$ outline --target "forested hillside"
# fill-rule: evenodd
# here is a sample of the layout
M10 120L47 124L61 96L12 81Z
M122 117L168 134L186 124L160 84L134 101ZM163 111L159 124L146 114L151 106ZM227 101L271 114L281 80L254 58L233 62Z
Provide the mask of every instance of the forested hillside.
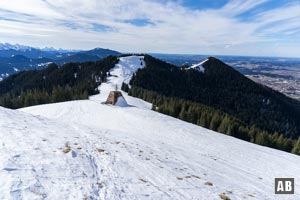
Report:
M59 68L57 65L53 64L46 68L41 70L37 70L25 71L12 75L0 82L0 106L17 109L18 108L41 104L65 101L79 99L87 99L89 95L96 94L97 92L97 86L106 79L106 73L117 63L118 58L114 56L110 56L102 60L96 62L74 63L68 63Z
M232 136L259 144L276 148L290 152L294 148L298 148L296 144L296 140L299 136L300 124L300 102L287 97L282 94L264 86L255 83L222 62L214 58L210 58L207 62L203 64L205 71L201 73L197 70L178 67L161 61L150 56L145 56L146 67L137 71L130 83L131 89L124 84L123 89L127 90L132 95L146 100L155 104L157 110L161 112Z

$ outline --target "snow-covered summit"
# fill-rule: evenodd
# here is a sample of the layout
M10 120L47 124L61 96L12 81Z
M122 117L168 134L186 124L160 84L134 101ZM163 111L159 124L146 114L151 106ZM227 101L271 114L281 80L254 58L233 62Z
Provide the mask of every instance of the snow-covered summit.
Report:
M33 48L28 46L18 44L12 45L14 44L6 43L0 43L0 50L12 50L23 51L30 50Z
M201 72L204 72L205 70L203 66L203 64L204 64L208 61L210 60L208 58L206 59L205 60L200 62L200 63L195 64L188 68L189 69L195 69Z
M65 52L66 50L59 48L61 49L57 49L53 47L43 47L45 48L41 48L39 49L43 51L56 52Z
M24 51L22 52L27 51L38 50L52 52L58 52L62 53L67 52L75 52L80 50L70 50L60 49L62 48L57 49L53 47L47 47L41 48L28 46L24 45L16 44L4 43L0 43L0 50L9 50Z

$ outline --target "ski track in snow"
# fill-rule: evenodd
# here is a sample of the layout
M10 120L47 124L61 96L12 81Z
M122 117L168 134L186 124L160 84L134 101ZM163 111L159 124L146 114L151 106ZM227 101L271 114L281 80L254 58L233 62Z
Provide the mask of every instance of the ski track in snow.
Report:
M166 199L170 200L183 199L222 199L218 196L223 192L231 199L299 199L300 195L299 191L300 157L280 151L252 144L218 133L151 111L151 104L129 96L123 92L126 101L132 106L122 107L101 104L107 97L110 90L114 90L116 83L119 87L123 81L129 80L131 75L141 63L140 57L136 56L120 58L120 62L111 72L112 76L108 82L100 86L101 94L93 96L88 100L75 101L30 107L15 111L0 107L0 199L126 199L130 200L149 199ZM295 177L296 187L296 195L274 195L274 177Z

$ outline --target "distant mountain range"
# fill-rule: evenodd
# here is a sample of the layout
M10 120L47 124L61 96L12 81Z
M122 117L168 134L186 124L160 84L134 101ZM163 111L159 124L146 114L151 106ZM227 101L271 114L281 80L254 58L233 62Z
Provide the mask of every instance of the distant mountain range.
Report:
M117 56L122 54L120 52L114 51L109 49L97 48L91 50L83 51L77 50L73 50L55 49L51 47L42 48L35 48L18 44L14 45L8 43L0 44L0 80L6 77L11 74L24 70L39 69L43 68L47 66L51 63L55 63L59 65L71 62L77 62L96 61L108 56L113 55Z

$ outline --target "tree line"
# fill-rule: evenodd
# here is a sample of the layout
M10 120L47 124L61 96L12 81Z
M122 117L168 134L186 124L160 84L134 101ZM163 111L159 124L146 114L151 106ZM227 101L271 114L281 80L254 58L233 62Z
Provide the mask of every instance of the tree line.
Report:
M155 92L144 89L139 87L133 86L129 88L128 84L122 83L122 90L129 92L129 95L140 98L153 104L153 110L203 127L228 135L250 142L261 145L289 152L300 155L300 138L297 140L285 136L277 132L269 132L261 129L254 125L249 126L233 116L214 108L195 102L174 97L168 97Z
M60 67L55 64L51 64L47 68L40 70L35 70L25 71L12 75L0 82L0 106L15 109L29 106L66 101L73 100L86 99L91 95L98 93L97 86L106 81L108 71L115 66L118 61L118 58L114 56L110 56L97 62L69 63Z
M203 66L205 70L203 73L193 69L187 69L183 67L178 67L147 55L145 55L144 59L146 63L146 67L138 70L133 76L129 85L156 92L167 97L173 97L203 104L229 114L251 127L253 125L261 129L272 133L276 131L282 133L286 137L291 137L296 140L300 135L300 102L284 95L267 87L254 82L219 60L211 57Z

